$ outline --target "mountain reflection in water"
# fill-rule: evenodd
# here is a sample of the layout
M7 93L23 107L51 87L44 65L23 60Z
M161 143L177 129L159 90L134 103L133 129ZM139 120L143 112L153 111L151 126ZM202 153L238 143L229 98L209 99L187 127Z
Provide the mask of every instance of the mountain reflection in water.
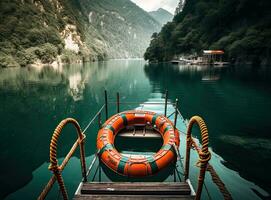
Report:
M0 200L9 194L8 199L32 199L36 197L49 178L50 173L47 171L49 146L52 132L58 123L66 117L77 118L83 129L104 102L103 90L107 88L109 95L109 101L115 101L117 90L121 95L121 101L141 102L141 103L155 99L163 100L163 92L168 88L170 101L174 102L177 97L180 101L179 108L186 119L194 115L200 115L206 120L210 134L210 148L222 157L224 166L218 171L230 178L239 176L225 166L238 172L242 177L254 182L269 192L271 187L270 182L271 175L268 167L271 163L270 142L270 123L268 123L268 107L271 107L271 70L267 68L255 68L246 66L222 68L175 66L169 64L153 65L147 65L143 60L119 60L105 62L66 66L55 68L44 68L40 69L26 68L0 69L0 105L0 130L1 134L0 147L0 161L6 165L0 165ZM64 180L72 196L80 178L80 166L76 155L64 174ZM72 145L76 137L73 128L68 126L61 137L58 154L59 159L64 157ZM96 149L96 126L87 131L86 152L89 163ZM250 182L243 181L241 191L234 190L234 197L241 197L242 189L250 190L251 186L260 195L268 195ZM140 105L122 105L121 110L133 109ZM115 105L110 105L110 115L116 112ZM72 173L73 179L66 175ZM10 177L16 177L15 183ZM221 159L214 159L221 163ZM195 136L200 137L196 131Z

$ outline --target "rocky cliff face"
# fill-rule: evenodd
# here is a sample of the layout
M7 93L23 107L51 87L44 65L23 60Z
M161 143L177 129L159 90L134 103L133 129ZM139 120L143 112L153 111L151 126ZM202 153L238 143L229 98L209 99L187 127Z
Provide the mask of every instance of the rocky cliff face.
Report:
M0 66L4 67L15 66L24 66L35 63L51 63L62 60L64 62L72 62L82 59L86 61L101 60L108 58L121 58L142 57L144 51L149 43L150 37L153 32L159 31L161 24L154 19L146 12L128 0L47 0L1 0L0 5Z
M149 12L150 15L161 24L163 25L170 21L172 21L173 17L173 15L169 12L166 10L162 8L157 9L159 10Z
M99 1L91 0L87 2L82 0L79 2L83 15L88 18L86 24L88 31L85 32L88 34L99 33L98 41L96 37L87 37L88 43L95 43L95 49L103 46L109 58L119 58L142 57L145 50L149 43L152 33L159 30L161 26L157 21L150 17L148 13L144 11L133 3L126 0L116 0L118 1L104 0Z

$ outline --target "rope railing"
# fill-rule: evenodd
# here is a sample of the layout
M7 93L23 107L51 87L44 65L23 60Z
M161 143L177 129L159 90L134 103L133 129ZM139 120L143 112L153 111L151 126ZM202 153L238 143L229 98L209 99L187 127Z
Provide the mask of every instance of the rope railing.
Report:
M202 190L205 177L205 175L208 163L211 158L211 155L208 149L209 138L208 135L208 131L204 121L201 117L197 116L195 116L190 119L187 130L186 141L186 152L185 169L185 173L184 171L185 176L185 180L189 180L189 175L190 155L190 151L192 146L194 146L198 153L199 156L200 172L198 179L198 185L195 200L199 200L201 197ZM198 125L200 129L202 140L202 147L200 148L197 146L195 146L196 144L193 139L192 136L191 131L192 133L192 128L194 124Z
M230 200L232 199L231 195L227 189L225 185L218 175L213 167L209 162L207 165L207 166L206 170L210 173L212 180L217 186L223 196L225 200ZM201 150L197 143L193 140L192 141L192 146L199 154ZM197 165L198 166L200 167L200 162L198 162ZM208 194L208 190L206 186L206 190Z
M199 156L199 159L196 166L200 167L200 174L198 180L198 188L197 190L195 199L200 199L202 190L202 188L204 185L205 172L207 171L210 173L212 180L217 186L219 190L223 196L225 200L232 200L232 197L230 193L227 189L225 185L218 175L213 167L209 162L211 158L211 154L208 150L208 131L204 121L201 117L195 116L190 119L187 129L186 138L187 138L186 143L186 151L185 170L184 175L186 181L189 177L189 171L190 153L190 149L193 148L196 150ZM195 123L199 126L201 132L202 140L202 147L200 148L193 138L191 134L192 128ZM178 114L184 119L179 110L177 109ZM207 186L205 186L206 191L208 192Z
M93 161L88 170L89 171L86 170L85 153L84 147L85 133L93 122L94 122L97 117L99 118L99 124L100 122L101 114L105 107L105 103L96 114L90 121L82 132L79 124L75 119L69 118L66 119L60 122L58 126L56 128L53 134L50 145L50 161L49 170L51 170L54 174L50 179L38 198L38 200L44 200L52 188L55 182L57 181L58 183L64 200L68 199L68 197L67 193L61 173L76 150L76 149L79 145L80 149L80 158L82 174L83 179L81 180L86 183L89 172L93 165ZM67 125L68 124L73 124L75 127L78 135L78 139L76 141L73 145L69 152L64 159L60 166L58 165L57 156L57 145L58 139L65 125ZM95 159L93 160L96 160L96 156Z
M82 174L82 182L86 182L91 169L96 161L97 157L94 158L88 170L86 170L85 153L84 147L85 133L98 116L99 126L100 128L101 124L101 114L104 109L105 111L105 119L108 119L108 104L112 103L117 104L117 111L120 111L119 104L139 104L139 102L119 102L119 94L117 94L117 102L108 102L107 93L105 90L105 103L87 125L85 129L82 131L77 121L71 118L68 118L60 122L60 124L56 128L54 132L51 140L50 149L50 164L49 168L54 174L49 181L38 198L38 200L42 200L46 198L47 195L53 186L56 181L57 181L64 200L68 200L68 196L61 173L74 153L77 147L80 146L80 158ZM209 171L212 177L213 182L217 185L224 197L224 199L232 199L230 194L212 166L208 163L211 157L211 155L208 149L208 145L209 141L208 136L208 132L207 128L203 119L197 116L192 117L188 124L186 136L186 156L184 174L185 180L189 182L189 174L190 152L191 148L195 148L199 156L199 160L198 162L200 169L200 173L198 179L198 186L195 198L197 200L201 198L202 189L204 185L204 180L206 171ZM69 123L73 124L77 130L78 138L67 155L66 156L61 164L62 165L58 165L57 156L57 143L60 135L65 125L69 124ZM165 105L165 116L167 112L167 105L171 105L175 107L175 111L169 115L170 117L175 113L174 122L174 127L176 129L178 114L186 125L183 117L178 109L178 98L175 103L168 103L166 99L166 103L160 102L152 102L140 103L147 105ZM202 147L200 148L194 140L191 134L192 128L194 124L197 124L200 128L202 140ZM182 166L182 158L179 153L178 149L175 147L178 157ZM180 131L181 132L185 134L184 132Z
M119 105L122 104L139 104L139 102L119 102L119 92L117 95L117 102L108 102L107 91L103 91L105 92L105 103L92 119L90 121L82 132L80 126L76 120L71 118L68 118L60 122L60 123L56 128L53 134L50 145L50 163L49 168L54 174L46 185L37 200L41 200L45 199L49 192L52 188L55 182L57 181L64 200L67 200L68 198L67 190L66 190L63 178L61 174L70 159L79 145L80 148L80 158L83 182L86 182L91 169L94 164L96 157L94 159L88 171L86 170L85 153L84 147L85 133L97 117L99 118L99 127L101 122L101 113L105 108L105 118L108 119L108 104L113 103L117 103L117 111L120 112ZM69 152L64 159L60 166L58 163L57 158L57 143L61 133L65 125L69 124L69 123L74 125L77 131L78 137L77 141L73 145ZM158 105L156 104L162 105L169 104L171 103L150 102L146 102L145 105Z
M87 181L86 170L85 154L84 145L85 136L82 132L80 126L76 120L71 118L67 118L67 119L61 121L57 127L56 128L53 134L50 145L50 164L48 168L48 169L52 171L54 175L49 181L42 192L38 198L38 200L42 200L46 198L47 195L56 181L57 181L64 200L68 200L68 195L65 186L63 178L61 174L61 173L72 156L76 150L76 149L79 145L80 151L80 156L82 175L83 179L85 182ZM57 143L63 129L67 124L73 124L76 129L78 136L78 138L65 158L61 165L58 164L57 155Z
M212 179L213 182L217 185L225 200L232 200L232 197L230 193L227 189L225 185L218 175L214 169L212 165L208 164L207 169L211 175Z
M50 145L50 161L49 170L51 170L54 174L50 179L38 198L38 200L44 200L53 186L56 181L58 182L60 189L61 192L64 200L68 199L68 196L64 183L61 173L76 150L76 149L79 145L80 151L80 158L82 174L83 179L81 180L86 183L89 172L93 165L93 161L88 170L89 171L86 170L85 153L84 147L85 133L93 122L94 122L97 117L99 118L99 124L100 122L101 114L105 107L105 103L96 114L89 122L83 131L81 129L79 124L75 119L69 118L66 119L60 122L58 126L56 128L53 134ZM67 125L68 124L73 124L75 127L78 135L78 139L76 141L73 145L69 152L66 156L61 164L62 165L58 165L57 156L57 145L58 139L65 125ZM96 157L93 159L96 160Z

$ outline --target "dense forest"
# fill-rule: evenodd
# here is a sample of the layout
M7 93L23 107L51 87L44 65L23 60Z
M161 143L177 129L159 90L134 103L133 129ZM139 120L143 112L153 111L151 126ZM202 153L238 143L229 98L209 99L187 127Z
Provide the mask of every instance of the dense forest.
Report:
M98 60L103 60L109 58L119 58L142 57L151 37L152 33L160 30L162 25L153 18L146 12L128 0L58 0L0 0L0 67L24 66L35 63L51 63L55 61L62 62L73 62L77 60L83 60L87 61Z
M270 55L271 51L271 0L266 0L187 0L182 11L174 17L173 22L167 23L162 29L161 33L153 33L151 43L144 56L146 60L153 62L167 61L179 55L196 54L200 54L205 49L221 49L225 51L226 55L226 59L234 63L269 64L271 61Z

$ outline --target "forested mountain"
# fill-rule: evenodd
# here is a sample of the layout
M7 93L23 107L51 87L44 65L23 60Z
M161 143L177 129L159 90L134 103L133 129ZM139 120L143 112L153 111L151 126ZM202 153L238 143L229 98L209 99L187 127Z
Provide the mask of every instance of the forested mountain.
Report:
M149 13L152 17L163 25L172 20L173 19L173 15L169 12L166 10L162 8L157 9L159 10L149 12Z
M186 0L183 11L175 16L172 23L168 23L163 27L161 32L157 34L153 34L151 43L144 56L148 61L167 61L171 59L176 55L184 54L199 53L204 49L221 49L225 50L227 59L236 63L242 63L247 62L256 64L257 63L266 64L271 62L270 56L271 42L271 1L269 0L208 0Z
M86 60L101 60L108 58L142 57L148 45L152 33L160 30L161 24L151 17L151 16L129 0L30 0L0 0L0 66L4 67L11 66L24 66L34 63L51 63L57 60L67 62L83 58Z

